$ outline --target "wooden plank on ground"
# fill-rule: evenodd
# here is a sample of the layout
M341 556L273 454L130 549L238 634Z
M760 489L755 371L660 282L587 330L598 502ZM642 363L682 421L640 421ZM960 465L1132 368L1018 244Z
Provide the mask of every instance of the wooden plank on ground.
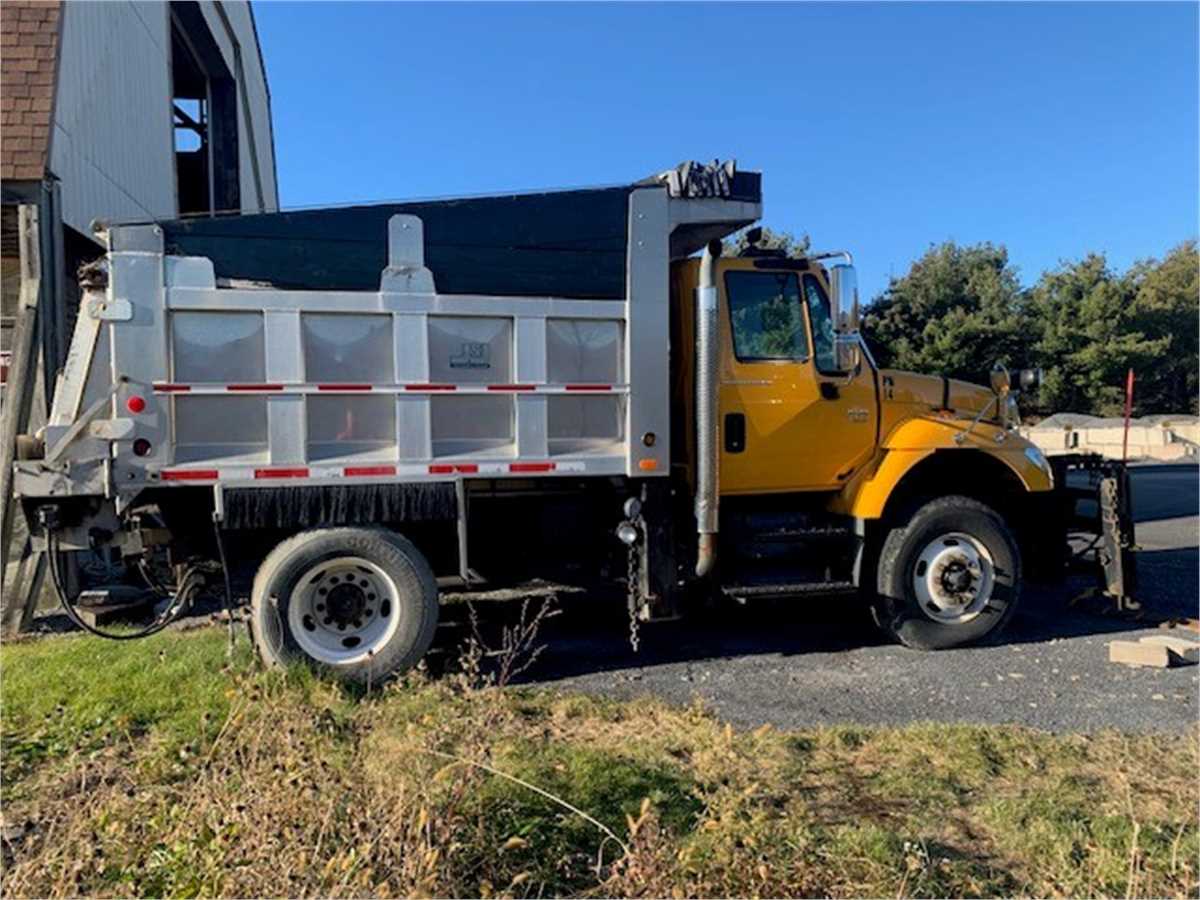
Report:
M1153 635L1136 641L1128 640L1117 640L1109 643L1109 661L1134 666L1165 668L1180 665L1191 665L1200 660L1200 644L1182 639L1158 635Z
M1166 668L1171 665L1170 650L1162 645L1147 644L1140 641L1117 640L1109 643L1109 661L1127 665L1160 668Z

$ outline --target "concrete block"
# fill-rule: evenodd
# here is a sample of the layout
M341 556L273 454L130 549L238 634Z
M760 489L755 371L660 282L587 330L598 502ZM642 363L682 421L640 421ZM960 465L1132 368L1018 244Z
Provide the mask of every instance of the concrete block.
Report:
M1123 441L1125 430L1121 427L1094 427L1081 430L1080 443L1086 443L1090 446L1096 445L1113 444L1120 445ZM1130 438L1132 443L1135 437L1131 428Z
M1172 422L1168 427L1177 436L1193 443L1200 443L1200 423L1180 423Z

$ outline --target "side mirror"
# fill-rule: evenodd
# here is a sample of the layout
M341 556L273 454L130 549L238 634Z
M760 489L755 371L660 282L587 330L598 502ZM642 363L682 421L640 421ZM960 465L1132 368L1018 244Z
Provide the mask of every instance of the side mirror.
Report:
M834 321L839 334L853 334L859 330L859 302L856 272L854 266L847 264L838 264L831 267L829 271L830 276Z
M861 351L860 340L857 334L836 334L834 340L835 367L841 372L856 373L861 363Z

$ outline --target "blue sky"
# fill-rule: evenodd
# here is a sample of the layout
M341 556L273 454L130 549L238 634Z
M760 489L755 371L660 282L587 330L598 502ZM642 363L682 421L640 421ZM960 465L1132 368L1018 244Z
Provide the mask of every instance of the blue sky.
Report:
M542 4L290 3L259 0L254 6L271 88L281 201L285 207L626 182L690 159L729 158L764 172L765 225L810 234L815 247L854 250L865 296L873 296L934 242L1003 242L1027 283L1058 262L1098 249L1119 269L1198 234L1198 8L1197 3L933 4Z

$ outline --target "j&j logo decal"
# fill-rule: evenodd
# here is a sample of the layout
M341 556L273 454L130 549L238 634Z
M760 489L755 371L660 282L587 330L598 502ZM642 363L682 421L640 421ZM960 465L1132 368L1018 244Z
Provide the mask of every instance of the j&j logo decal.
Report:
M459 369L490 369L490 345L482 342L463 342L458 354L449 357L449 367Z

